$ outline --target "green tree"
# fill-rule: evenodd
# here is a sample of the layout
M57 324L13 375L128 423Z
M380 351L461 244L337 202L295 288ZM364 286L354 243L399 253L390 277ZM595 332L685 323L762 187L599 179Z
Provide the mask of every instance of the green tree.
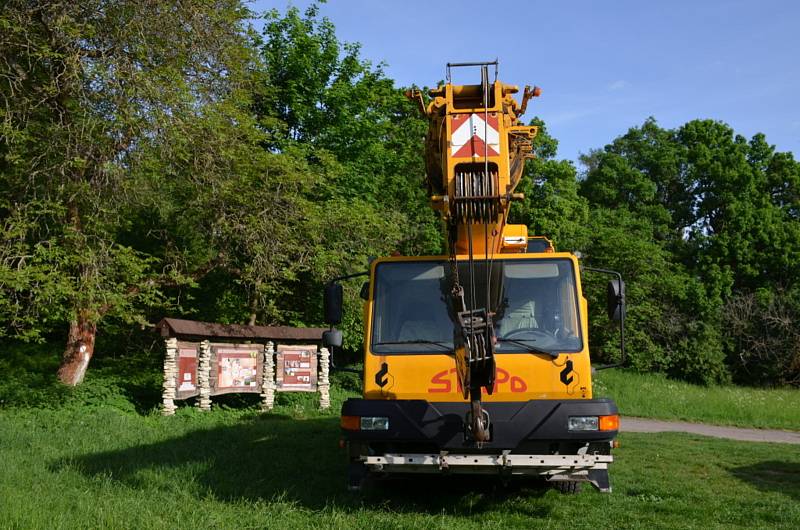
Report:
M595 206L590 215L591 239L583 250L585 262L589 265L619 271L623 275L627 289L626 343L630 365L638 370L662 372L680 378L702 383L710 383L729 380L730 375L725 363L725 353L715 318L718 313L717 303L710 297L701 281L691 276L665 245L654 238L655 226L649 219L634 214L624 208L611 209ZM619 337L613 326L609 327L606 318L596 310L590 324L590 332L596 354L610 361L618 361ZM605 287L608 277L587 272L585 276L590 307L605 307Z
M648 322L641 322L650 338L656 339L669 371L685 377L705 379L701 374L711 374L713 380L724 372L718 367L726 359L718 354L726 350L728 367L740 378L746 372L752 376L760 369L770 371L765 362L755 362L767 356L751 356L751 345L767 343L767 325L742 325L741 313L742 301L760 300L769 313L790 314L793 297L779 293L791 293L800 279L798 265L798 166L789 153L776 153L760 134L748 141L723 123L710 120L694 120L675 130L664 130L650 118L641 127L633 128L603 149L591 153L582 159L588 170L580 190L594 208L609 208L619 215L623 212L651 225L651 231L638 232L638 237L661 252L667 252L661 274L650 279L653 296L658 296L660 285L671 284L669 303ZM793 352L797 351L790 334L781 332L783 347ZM657 328L665 323L684 322L666 334ZM737 326L730 324L731 310L738 309ZM783 359L781 370L789 370L793 361ZM742 369L746 358L747 370Z
M685 179L685 148L675 141L675 132L660 128L653 118L648 118L641 127L632 128L624 135L617 138L603 149L582 156L582 162L587 169L580 193L590 198L593 204L609 208L617 208L624 205L628 210L648 219L655 224L655 236L679 246L683 238L685 230L693 224L692 212L693 194Z
M557 249L565 251L584 249L587 244L590 233L588 225L589 219L589 210L588 201L579 194L579 184L575 167L570 161L556 159L558 141L549 134L543 121L535 117L529 124L540 127L533 143L535 158L527 162L524 174L517 191L524 193L526 199L512 205L510 221L527 225L530 233L534 235L544 235L552 240Z
M333 24L326 18L318 19L318 8L313 5L303 14L291 7L283 16L274 10L267 13L261 49L269 82L259 93L255 109L271 139L270 148L283 151L290 149L306 158L310 166L330 167L322 172L325 177L313 191L312 198L316 201L357 198L375 206L376 212L395 211L406 215L405 234L395 247L405 252L432 252L441 249L440 230L424 189L423 140L427 125L414 106L384 73L382 68L360 58L358 45L339 42Z
M0 154L3 230L0 245L0 284L5 332L31 339L67 324L69 330L59 377L67 384L80 383L93 353L98 324L111 317L144 324L143 308L164 303L163 287L187 282L214 266L214 257L185 252L169 229L146 218L174 214L181 207L167 203L182 185L169 181L179 168L190 168L194 173L182 173L184 191L213 180L219 175L221 154L210 151L203 124L213 128L238 119L226 102L239 88L249 61L242 23L249 13L235 0L219 0L198 4L92 0L78 3L6 2L0 17L2 128ZM169 154L182 158L176 166L155 156ZM145 225L153 231L140 232Z
M258 43L265 69L264 84L256 91L254 109L267 138L265 149L290 156L303 165L308 185L301 194L306 202L303 228L310 266L299 271L276 300L285 321L296 325L320 322L322 284L330 278L367 269L368 259L396 251L412 254L436 253L442 246L440 225L424 190L423 140L427 125L414 106L384 73L382 67L361 59L358 45L339 42L332 22L320 16L314 4L303 13L292 7L282 14L275 10L266 13L264 32ZM360 301L356 296L358 284L355 279L347 301L346 346L355 350L362 336Z

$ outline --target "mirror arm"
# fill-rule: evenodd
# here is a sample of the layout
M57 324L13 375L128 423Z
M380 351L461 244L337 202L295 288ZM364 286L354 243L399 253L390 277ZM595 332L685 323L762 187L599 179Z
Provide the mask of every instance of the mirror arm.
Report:
M337 367L334 361L334 347L330 345L330 353L329 366L331 371L348 372L362 375L362 371L353 368ZM331 285L341 281L357 277L370 275L368 270L360 272L333 278L326 283L326 285ZM329 329L333 330L335 326L331 325Z
M329 285L345 280L361 276L365 276L369 275L369 271L364 271L360 272L341 276L330 279L325 285Z
M593 367L593 371L602 370L624 366L626 359L624 329L625 314L626 312L622 306L620 313L619 327L621 342L620 341L621 359L618 363L609 364ZM619 272L606 269L590 267L582 267L583 270L587 270L592 272L596 272L615 276L620 283L619 285L622 286L622 276ZM624 301L624 292L618 296L618 303Z

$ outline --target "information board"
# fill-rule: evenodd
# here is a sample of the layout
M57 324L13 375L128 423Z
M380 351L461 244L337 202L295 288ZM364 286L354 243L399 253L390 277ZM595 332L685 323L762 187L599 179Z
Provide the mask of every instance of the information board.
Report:
M250 392L257 393L261 392L263 346L258 344L252 345L213 345L212 350L213 354L211 376L211 394L235 393Z
M278 345L276 383L278 391L296 391L317 392L317 347L313 345Z
M198 358L199 344L180 342L178 346L176 393L176 399L185 399L199 395L199 389L197 379Z

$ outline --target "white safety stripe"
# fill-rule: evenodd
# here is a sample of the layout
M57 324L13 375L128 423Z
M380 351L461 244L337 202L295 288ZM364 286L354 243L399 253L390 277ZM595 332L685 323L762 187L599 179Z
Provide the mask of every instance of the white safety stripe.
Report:
M481 115L474 113L451 133L451 155L455 155L461 148L475 136L482 140L486 144L496 153L499 153L499 132L484 120ZM482 155L480 152L476 154Z

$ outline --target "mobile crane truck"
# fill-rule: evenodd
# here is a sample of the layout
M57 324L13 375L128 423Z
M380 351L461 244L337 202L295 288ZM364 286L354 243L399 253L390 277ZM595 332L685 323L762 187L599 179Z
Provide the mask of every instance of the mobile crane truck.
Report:
M548 238L528 236L527 226L507 223L511 202L525 198L514 190L523 175L525 159L530 158L537 127L522 125L519 118L540 89L525 87L520 104L513 97L519 88L498 82L496 62L447 64L447 82L431 91L428 105L418 91L407 92L430 122L425 147L427 182L432 206L441 213L449 254L437 256L394 256L373 260L363 289L365 333L362 398L347 399L341 410L341 427L349 455L349 488L358 490L367 476L397 473L462 473L540 476L566 492L575 492L584 481L604 492L611 492L608 469L619 426L618 409L610 399L593 399L588 337L588 306L582 291L578 255L555 251ZM332 326L341 322L343 291L339 281L359 274L334 279L325 286L325 317L331 328L322 339L329 346L342 346L341 332ZM594 269L616 275L608 287L608 312L624 326L624 283L616 272ZM479 67L481 84L457 85L451 83L451 67ZM494 65L494 81L489 81L489 67Z

